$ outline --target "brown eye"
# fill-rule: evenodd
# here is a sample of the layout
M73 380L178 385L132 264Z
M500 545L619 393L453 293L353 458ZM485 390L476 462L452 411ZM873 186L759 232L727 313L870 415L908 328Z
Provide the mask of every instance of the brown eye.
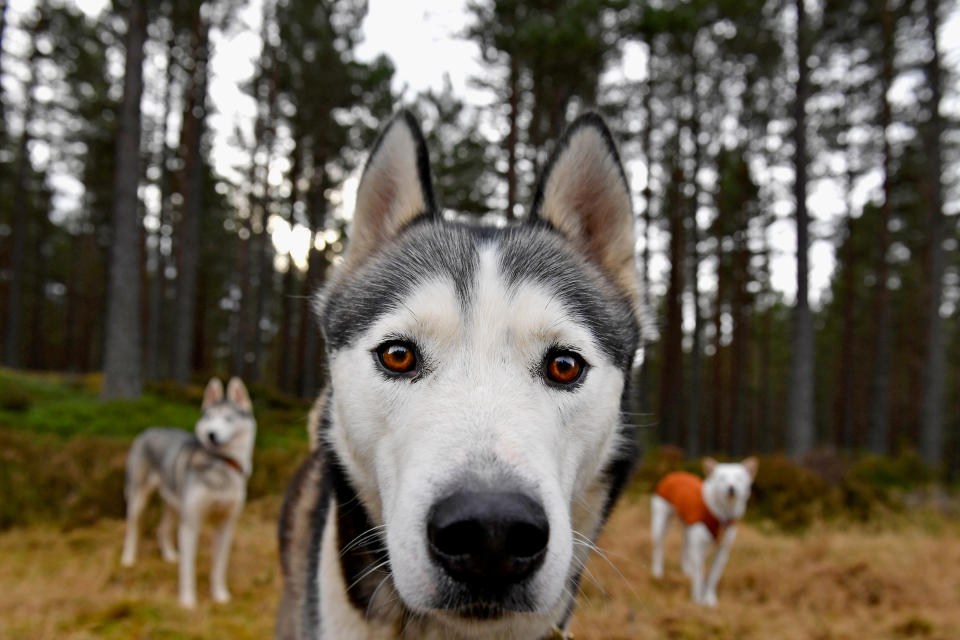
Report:
M580 377L584 368L584 364L582 358L577 354L570 352L558 352L549 353L546 360L546 376L551 382L562 385L567 385L577 381Z
M380 364L390 372L400 374L412 372L416 368L417 360L413 349L410 345L400 342L390 342L380 346L377 351Z

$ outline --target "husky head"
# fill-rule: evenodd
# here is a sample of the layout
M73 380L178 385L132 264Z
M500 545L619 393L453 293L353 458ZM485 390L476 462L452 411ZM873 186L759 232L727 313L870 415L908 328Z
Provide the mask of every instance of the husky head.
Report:
M389 124L374 147L361 179L348 256L316 303L328 350L332 396L320 434L374 524L381 526L393 586L413 616L438 620L455 635L537 636L568 616L588 549L627 476L635 455L633 435L622 422L621 407L639 335L636 317L638 295L629 187L609 132L599 116L589 114L575 121L560 141L540 181L529 220L500 230L444 221L434 201L425 143L416 122L404 111Z
M252 403L246 387L239 378L234 377L229 380L225 398L223 385L218 378L212 378L205 388L202 404L202 414L195 426L195 434L204 446L217 454L228 456L242 465L245 471L249 473L256 430L256 424L252 411Z
M702 491L704 499L713 514L725 520L738 520L742 518L751 492L751 487L758 469L758 460L754 457L747 458L740 463L720 463L709 457L702 461L705 478Z

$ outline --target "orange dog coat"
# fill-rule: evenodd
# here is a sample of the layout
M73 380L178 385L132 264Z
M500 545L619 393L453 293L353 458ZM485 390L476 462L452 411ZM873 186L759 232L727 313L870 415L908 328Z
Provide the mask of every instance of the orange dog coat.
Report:
M681 520L688 526L700 522L706 526L716 540L729 523L721 523L708 508L703 498L702 491L703 481L698 477L688 472L671 472L662 478L657 484L654 490L655 494L668 501L673 506Z

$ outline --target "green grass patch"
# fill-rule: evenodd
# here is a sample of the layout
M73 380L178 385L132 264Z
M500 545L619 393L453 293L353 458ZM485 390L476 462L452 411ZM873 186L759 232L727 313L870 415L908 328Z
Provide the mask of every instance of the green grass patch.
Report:
M203 387L196 385L183 386L170 383L149 384L144 394L137 400L99 401L99 376L66 376L22 373L0 368L0 427L40 434L55 434L61 436L107 436L131 439L145 429L154 426L168 426L191 429L199 417ZM305 427L309 403L255 385L250 391L258 424L257 446L301 446L305 441Z
M171 426L191 430L199 416L202 387L194 385L184 387L165 383L151 386L138 400L104 402L98 401L99 377L28 374L0 369L0 497L0 530L40 522L54 522L68 528L89 524L102 517L122 517L124 510L123 488L126 453L131 440L141 431L152 426ZM282 492L307 449L305 427L309 403L255 387L251 391L258 428L253 471L248 488L249 499Z

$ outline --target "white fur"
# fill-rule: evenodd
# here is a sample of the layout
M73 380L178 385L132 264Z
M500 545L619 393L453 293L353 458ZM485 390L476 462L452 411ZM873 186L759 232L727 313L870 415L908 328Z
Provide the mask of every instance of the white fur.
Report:
M702 487L703 497L710 512L722 523L728 523L717 542L704 524L698 523L684 527L684 538L681 562L684 573L691 579L691 596L694 602L712 607L717 605L717 586L737 532L736 522L743 517L756 471L756 460L751 458L741 463L719 464L710 459L705 459L704 466L707 474ZM669 501L656 494L651 497L651 531L653 547L651 569L655 578L663 577L663 543L667 529L675 514L675 508ZM704 577L709 551L716 541L717 547L709 573Z
M407 607L447 624L448 637L471 637L478 625L428 608L440 585L440 569L431 562L424 534L428 510L450 484L467 472L475 475L492 472L490 464L470 464L478 459L492 460L529 485L542 502L551 528L546 558L532 580L536 613L506 615L497 638L529 637L562 617L567 577L573 572L574 542L571 528L591 537L600 524L600 509L570 508L585 502L602 506L603 500L583 500L598 491L599 475L617 445L620 398L624 384L623 373L603 354L588 329L577 321L556 295L531 282L509 290L500 272L495 244L483 249L473 295L465 316L451 280L432 280L418 287L399 308L383 316L351 345L334 354L329 368L335 390L330 438L374 524L384 524L394 583ZM377 370L370 353L379 344L400 335L420 346L431 373L416 382L387 380ZM572 392L551 388L530 371L555 343L575 348L589 365L581 386ZM486 621L482 629L490 634L492 622ZM586 552L577 548L578 561Z

